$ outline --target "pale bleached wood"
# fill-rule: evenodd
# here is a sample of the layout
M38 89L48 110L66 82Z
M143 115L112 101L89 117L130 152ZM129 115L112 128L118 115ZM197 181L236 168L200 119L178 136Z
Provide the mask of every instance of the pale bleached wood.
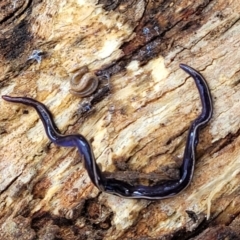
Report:
M125 70L119 71L110 77L109 82L103 79L102 85L109 85L110 93L95 105L88 114L80 114L79 109L83 100L69 93L69 81L74 70L86 65L92 70L105 69L112 64L118 64L117 60L125 56L127 52L132 56L131 47L137 45L134 36L135 27L147 8L147 3L143 1L136 1L130 6L132 19L123 11L107 11L95 1L60 1L56 0L30 4L31 14L25 12L17 18L1 26L2 39L21 23L25 21L23 46L12 44L12 54L1 55L1 84L0 95L7 94L14 96L29 96L37 99L49 107L59 128L64 133L80 133L91 140L95 156L103 171L118 172L120 168L143 173L159 172L160 176L165 174L168 167L173 169L175 178L184 148L188 127L201 109L199 96L193 80L178 67L179 63L183 62L199 70L205 77L212 92L214 104L214 114L210 123L201 133L196 170L190 187L176 197L160 201L132 200L118 197L99 192L90 181L76 149L61 148L49 143L40 120L35 111L20 104L11 104L0 100L0 128L1 132L0 153L0 209L1 239L53 239L57 237L64 239L170 239L183 231L185 236L195 231L206 217L218 224L229 224L232 220L228 215L234 215L238 220L239 204L240 141L239 137L240 115L240 107L239 74L240 70L239 33L240 1L213 1L197 12L202 16L195 29L176 31L199 16L190 13L199 3L194 4L187 1L169 3L167 10L175 16L179 23L169 29L164 36L170 44L142 66L140 57L130 57ZM34 50L39 50L40 56L39 62L30 59ZM195 218L191 219L185 210L195 212ZM233 235L237 230L236 219L232 224ZM122 44L132 40L134 44L121 48ZM160 20L165 13L158 12ZM210 231L202 232L205 237Z

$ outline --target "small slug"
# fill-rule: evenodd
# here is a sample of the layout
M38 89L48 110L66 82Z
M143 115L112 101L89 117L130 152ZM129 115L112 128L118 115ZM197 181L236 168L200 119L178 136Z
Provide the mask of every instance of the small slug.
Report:
M90 95L97 89L99 82L99 80L95 73L90 71L89 70L87 66L83 66L73 75L70 81L71 88L70 91L72 94L77 95L81 97L85 97Z

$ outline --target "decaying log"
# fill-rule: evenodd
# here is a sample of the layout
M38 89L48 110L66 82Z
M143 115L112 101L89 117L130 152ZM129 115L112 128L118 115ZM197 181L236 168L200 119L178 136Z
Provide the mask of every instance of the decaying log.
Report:
M189 126L201 110L199 95L193 80L179 68L179 63L185 63L200 71L207 80L213 97L214 111L211 121L201 132L197 153L197 162L193 180L189 187L177 196L169 199L154 201L126 199L100 192L90 181L77 149L58 147L50 143L38 115L29 107L0 100L0 194L0 239L191 239L240 239L240 199L239 195L240 171L240 50L240 4L239 0L162 1L112 1L108 0L70 1L5 1L0 2L0 95L25 96L37 99L49 107L59 128L64 134L81 133L91 142L97 162L106 174L134 182L141 181L147 184L163 179L178 178L181 161ZM86 65L99 79L98 89L89 96L81 98L70 93L70 80L74 72Z

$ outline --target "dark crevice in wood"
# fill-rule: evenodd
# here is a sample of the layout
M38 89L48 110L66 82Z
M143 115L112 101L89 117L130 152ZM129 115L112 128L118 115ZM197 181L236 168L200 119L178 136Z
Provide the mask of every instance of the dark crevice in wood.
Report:
M34 0L29 0L27 4L25 5L23 2L23 6L22 6L21 6L14 11L10 13L0 21L0 25L6 24L10 24L17 19L21 19L19 18L24 15L26 12L30 10L30 7L33 1ZM16 17L15 14L16 16L17 11L19 11L19 12ZM21 7L23 8L21 10Z
M9 61L13 60L19 57L25 50L28 45L29 45L33 38L30 31L29 30L29 22L25 20L22 20L22 21L4 36L5 37L0 38L0 50L2 57Z
M217 141L211 144L211 146L205 151L210 152L211 156L212 155L219 152L220 151L233 143L240 135L240 129L237 129L239 130L235 133L230 133L226 136L225 137L224 139L220 139Z
M171 239L172 240L177 240L179 239L184 240L203 239L197 237L210 229L216 229L216 231L212 231L218 233L218 231L219 231L220 235L227 237L227 239L233 239L231 238L232 236L234 240L237 235L238 234L228 227L228 226L230 223L220 226L221 230L220 232L218 229L219 227L219 225L215 223L215 219L217 219L219 215L220 216L222 212L220 212L211 219L209 220L204 219L199 225L193 232L186 231L186 229L182 229L176 232ZM209 237L208 233L206 233L206 237ZM233 218L232 217L231 222L235 219ZM223 210L224 211L227 209Z
M107 11L111 11L116 9L119 5L119 3L120 5L119 0L99 0L97 4L102 4L104 9Z
M4 189L0 191L0 195L1 194L8 190L15 182L18 178L20 175L21 177L22 172L20 173L16 176L16 177L12 179Z
M111 76L120 72L124 70L127 65L133 60L136 60L140 62L140 66L145 65L147 62L156 57L160 54L164 56L168 52L175 47L174 43L164 35L170 31L174 31L174 29L179 28L178 32L182 34L181 35L190 31L198 31L196 30L202 26L198 23L198 19L201 20L202 16L202 10L208 6L212 1L205 1L200 5L188 16L189 20L187 22L182 20L185 16L184 13L181 19L177 19L169 25L167 25L163 28L159 26L158 19L151 19L144 23L139 23L137 35L134 39L129 42L125 42L122 46L121 49L125 52L125 56L120 59L110 66L97 72L99 76ZM143 30L150 22L150 30L148 31L155 31L155 34L153 34L149 37L141 37L141 33ZM145 39L142 43L138 44L133 48L130 46L133 44L134 40L139 38ZM156 28L160 30L157 33L155 30ZM195 19L191 21L191 15ZM132 50L128 51L129 45ZM199 17L196 19L196 15ZM164 20L168 21L167 19Z
M239 240L239 237L237 233L235 232L230 228L225 226L213 227L209 227L209 226L206 221L200 228L196 230L192 233L185 232L184 230L177 233L171 238L169 239L174 240L180 240L178 239L185 240L193 240L195 239L200 240L204 239L219 240L231 239L232 240Z
M124 43L121 47L126 54L127 55L134 54L139 51L141 47L145 46L158 39L159 40L168 32L175 29L180 23L179 29L179 33L190 29L190 27L195 30L196 30L202 26L198 23L201 19L202 10L208 6L211 1L205 1L195 9L191 9L191 5L184 9L179 13L180 17L178 17L172 8L174 9L174 7L165 8L169 11L164 10L165 6L161 6L159 11L154 18L149 18L150 13L146 9L146 17L143 17L142 22L140 22L136 30L136 37L129 42ZM171 3L168 1L165 2L167 6ZM134 47L133 50L126 50L130 48ZM184 20L187 17L188 21ZM191 20L191 17L195 19ZM181 27L182 23L184 26ZM161 15L159 14L161 11ZM198 18L195 17L198 16Z
M240 20L240 18L239 18L235 19L236 20L229 22L231 23L227 22L226 27L223 28L223 32L222 30L221 33L222 35L226 33L233 27L234 27L234 25L238 24Z
M51 212L42 211L35 213L32 217L31 224L31 228L35 231L39 238L41 235L46 236L51 233L55 238L53 239L61 239L64 235L62 231L60 231L64 229L76 239L89 239L87 232L91 232L90 239L103 239L104 235L105 235L107 230L112 227L112 221L113 215L111 211L106 206L102 205L98 202L98 197L92 199L88 199L79 204L82 206L76 208L76 212L73 219L69 219L65 217L56 216L50 213ZM77 222L79 218L84 218L84 225L80 228L76 222Z

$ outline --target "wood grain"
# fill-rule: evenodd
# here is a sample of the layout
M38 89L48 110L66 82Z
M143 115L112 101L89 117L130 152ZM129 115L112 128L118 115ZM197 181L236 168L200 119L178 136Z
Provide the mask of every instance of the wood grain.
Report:
M214 113L211 122L201 133L195 173L191 185L178 196L160 201L153 201L125 199L100 192L90 181L77 150L72 148L61 148L51 144L47 138L38 116L34 110L20 104L12 104L0 100L0 210L0 239L186 239L217 239L221 237L238 239L239 233L240 134L240 50L240 2L236 0L164 1L106 1L73 1L6 1L0 2L0 95L25 96L37 99L49 107L59 128L64 134L81 133L91 142L97 162L105 172L133 182L139 181L138 176L147 180L139 180L147 183L161 179L177 178L189 126L201 110L199 95L193 80L179 68L179 63L185 63L201 72L208 82L213 97ZM80 98L69 93L72 73L85 65L99 77L100 84L96 93L86 98Z

